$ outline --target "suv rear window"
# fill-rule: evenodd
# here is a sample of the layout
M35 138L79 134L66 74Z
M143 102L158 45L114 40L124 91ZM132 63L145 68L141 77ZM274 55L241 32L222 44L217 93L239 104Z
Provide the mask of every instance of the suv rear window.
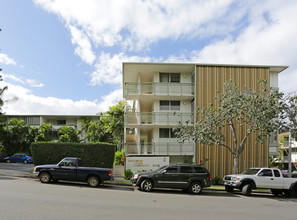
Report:
M180 169L181 169L181 173L193 173L194 171L191 166L181 166Z
M206 173L204 169L201 167L194 167L195 173Z

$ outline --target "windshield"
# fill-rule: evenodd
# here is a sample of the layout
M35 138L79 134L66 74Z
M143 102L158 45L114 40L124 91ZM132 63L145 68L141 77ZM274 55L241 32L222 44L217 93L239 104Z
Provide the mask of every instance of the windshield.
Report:
M254 175L258 173L260 169L249 169L245 171L241 174L248 175Z

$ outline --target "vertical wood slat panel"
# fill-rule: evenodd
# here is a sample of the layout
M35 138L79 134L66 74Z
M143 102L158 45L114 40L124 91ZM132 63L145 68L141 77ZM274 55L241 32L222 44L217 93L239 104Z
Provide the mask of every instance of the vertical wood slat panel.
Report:
M260 79L267 80L269 86L269 68L260 67L218 66L197 66L196 90L198 94L196 94L196 107L204 107L211 103L217 106L214 100L217 91L222 91L225 82L231 80L242 89L244 86L257 90L260 88L258 82ZM197 153L196 157L198 162L207 158L211 160L205 165L211 172L214 178L216 176L222 177L227 174L232 172L233 162L233 158L228 150L220 146L202 146L198 143L196 143ZM269 149L268 144L268 140L261 144L255 142L256 134L248 138L246 147L240 158L239 165L239 173L250 167L256 167L267 166L268 162L268 153ZM230 129L225 129L226 142L233 148L234 148ZM242 140L246 128L237 126L236 129L238 135Z

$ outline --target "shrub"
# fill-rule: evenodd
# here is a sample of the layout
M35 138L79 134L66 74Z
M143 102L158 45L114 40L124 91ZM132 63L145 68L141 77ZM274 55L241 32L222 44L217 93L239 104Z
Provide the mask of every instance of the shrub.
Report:
M183 163L188 164L193 164L194 163L193 160L193 156L187 155L182 156L181 158L183 161Z
M56 164L61 160L66 157L75 157L80 158L80 166L97 167L108 168L112 168L114 160L115 145L107 143L70 143L48 142L36 142L31 144L31 149L34 165L47 164Z
M114 165L124 165L124 160L125 162L124 157L125 159L124 151L122 150L120 151L116 151L114 157Z
M129 169L128 169L124 171L124 179L128 180L132 178L133 174L133 172Z
M223 183L223 179L217 176L216 177L212 179L212 185L222 185Z

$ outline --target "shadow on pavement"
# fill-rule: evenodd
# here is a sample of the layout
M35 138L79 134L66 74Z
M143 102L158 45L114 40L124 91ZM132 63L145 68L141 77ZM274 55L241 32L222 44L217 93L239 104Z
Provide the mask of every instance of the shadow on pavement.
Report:
M99 185L98 187L91 187L85 183L83 182L71 182L63 181L60 181L56 182L51 182L47 184L58 186L67 186L83 188L98 189L116 190L127 191L134 191L134 188L130 187L122 186L118 186L106 184ZM38 178L37 180L36 178L35 181L39 182ZM44 183L39 183L42 184L46 184Z
M8 177L2 176L0 176L0 180L15 180L15 178Z

